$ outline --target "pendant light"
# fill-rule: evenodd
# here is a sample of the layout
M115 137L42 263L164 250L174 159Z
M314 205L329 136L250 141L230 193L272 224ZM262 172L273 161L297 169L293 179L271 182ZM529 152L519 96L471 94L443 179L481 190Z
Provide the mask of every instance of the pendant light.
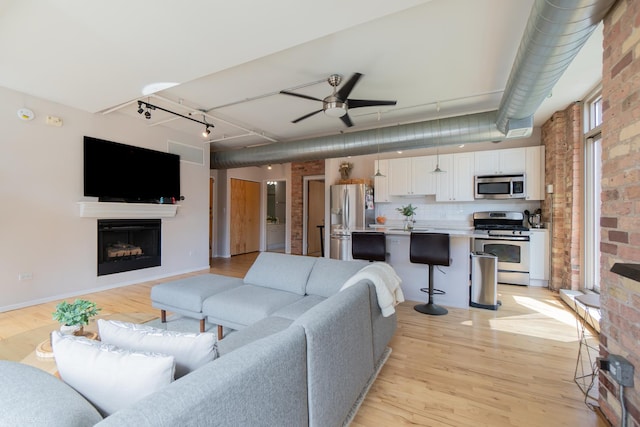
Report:
M387 177L383 174L382 174L379 167L380 163L380 158L379 137L378 139L379 128L376 128L376 132L377 152L377 163L378 165L377 170L373 178L378 177ZM380 111L378 111L378 123L380 120Z
M436 104L437 114L436 119L437 117L437 123L438 129L436 145L436 154L437 158L436 163L436 168L431 172L437 174L442 173L446 173L446 171L442 170L439 165L439 156L440 134L441 136L440 121L439 115L440 109L440 107L439 100Z

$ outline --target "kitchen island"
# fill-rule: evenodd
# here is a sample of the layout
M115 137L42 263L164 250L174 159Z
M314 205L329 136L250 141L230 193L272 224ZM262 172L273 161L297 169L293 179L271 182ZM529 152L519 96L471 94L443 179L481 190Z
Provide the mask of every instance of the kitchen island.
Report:
M428 227L417 227L412 231L417 232L445 233L450 235L450 266L434 266L434 288L444 290L446 295L434 295L434 302L439 305L451 307L464 308L469 307L470 265L470 255L473 237L481 237L482 235L476 235L471 227L461 228L436 228ZM386 233L387 255L387 262L391 265L402 280L402 289L406 300L424 303L428 300L428 293L420 291L420 288L428 288L428 265L411 263L409 258L410 238L411 231L405 231L400 227L389 226L383 227L375 225L375 231L380 231Z

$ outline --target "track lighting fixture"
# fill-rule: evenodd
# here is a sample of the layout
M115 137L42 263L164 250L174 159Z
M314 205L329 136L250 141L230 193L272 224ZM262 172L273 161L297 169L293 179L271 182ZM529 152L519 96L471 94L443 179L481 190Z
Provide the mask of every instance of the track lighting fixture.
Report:
M385 175L381 173L379 166L380 162L380 149L378 133L379 133L379 128L376 128L376 138L378 155L377 156L377 161L378 167L376 172L373 176L374 178L377 177L386 177ZM381 115L379 110L378 113L378 121L380 121Z
M440 124L440 119L439 115L440 111L440 103L438 102L436 103L437 119L437 123L438 129L436 147L436 167L431 173L437 174L446 173L446 171L440 168L439 161L439 150L441 133Z
M216 126L214 124L206 122L203 114L203 121L198 120L164 108L159 106L154 105L144 101L138 100L138 113L141 114L145 110L142 108L146 108L144 115L146 119L150 119L151 115L150 110L160 110L172 114L176 116L196 122L201 124L205 126L205 129L202 133L203 137L208 137L212 131L208 128L213 128Z

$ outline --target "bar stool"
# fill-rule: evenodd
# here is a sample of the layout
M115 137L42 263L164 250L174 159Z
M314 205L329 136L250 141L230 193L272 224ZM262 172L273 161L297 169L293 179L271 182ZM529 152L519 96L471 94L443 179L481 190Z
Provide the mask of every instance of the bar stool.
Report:
M376 261L386 261L386 237L384 232L351 232L352 248L352 258L367 260L371 262Z
M410 263L416 263L427 264L429 267L429 287L419 289L423 292L428 292L428 303L414 306L415 310L422 313L432 315L443 315L449 313L446 308L434 304L433 298L434 294L444 294L445 292L438 289L434 289L434 265L450 266L450 241L449 234L439 233L411 233L410 238Z

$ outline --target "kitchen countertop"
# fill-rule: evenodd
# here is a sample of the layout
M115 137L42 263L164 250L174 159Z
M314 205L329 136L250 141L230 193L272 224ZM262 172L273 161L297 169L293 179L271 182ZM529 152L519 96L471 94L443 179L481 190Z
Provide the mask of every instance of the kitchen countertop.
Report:
M369 225L369 229L353 230L351 231L380 231L390 235L404 235L409 236L413 232L428 232L445 233L450 235L453 237L486 237L486 234L479 233L475 233L473 226L454 224L437 224L433 225L425 224L416 224L412 230L405 231L402 224L387 224L383 225L377 224L373 224Z

